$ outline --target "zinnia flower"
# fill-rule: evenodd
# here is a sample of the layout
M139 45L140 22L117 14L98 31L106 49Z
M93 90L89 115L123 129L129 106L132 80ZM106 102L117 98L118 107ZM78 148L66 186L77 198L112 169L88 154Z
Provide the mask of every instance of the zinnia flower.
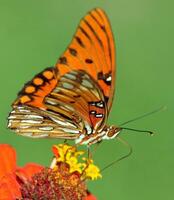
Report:
M53 151L55 155L50 168L43 167L37 164L29 163L23 167L17 167L16 162L16 153L14 149L9 145L5 144L1 144L0 147L0 199L7 200L40 200L44 199L53 200L97 200L94 196L88 192L86 184L86 179L95 179L101 177L98 167L94 165L92 160L82 159L86 162L79 162L79 156L85 153L78 150L74 147L67 145L68 144L54 146Z
M18 199L22 197L21 194L19 179L24 181L28 181L31 180L32 176L37 173L41 171L44 168L41 166L36 164L30 163L21 168L16 165L16 153L14 149L9 145L5 144L1 144L0 147L0 199L7 200L13 200Z

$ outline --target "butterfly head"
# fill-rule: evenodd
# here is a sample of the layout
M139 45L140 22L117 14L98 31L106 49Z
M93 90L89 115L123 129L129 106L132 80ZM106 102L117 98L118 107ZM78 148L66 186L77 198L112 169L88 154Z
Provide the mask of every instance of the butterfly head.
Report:
M114 138L120 133L121 129L122 128L113 125L111 126L106 127L105 132L105 137L104 135L103 139L113 139Z

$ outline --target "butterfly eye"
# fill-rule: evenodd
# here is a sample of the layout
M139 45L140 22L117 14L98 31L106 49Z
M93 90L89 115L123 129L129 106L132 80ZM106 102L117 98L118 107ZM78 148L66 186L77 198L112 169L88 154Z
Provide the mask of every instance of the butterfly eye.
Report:
M111 126L108 128L108 131L107 136L111 138L112 138L112 137L117 135L121 129L119 127Z

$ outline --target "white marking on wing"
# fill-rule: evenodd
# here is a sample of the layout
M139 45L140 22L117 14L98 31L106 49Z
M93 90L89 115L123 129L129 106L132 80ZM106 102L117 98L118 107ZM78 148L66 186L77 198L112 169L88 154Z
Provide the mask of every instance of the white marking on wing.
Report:
M42 123L42 121L38 121L30 120L21 120L21 123L25 123L38 124Z
M14 110L12 110L11 113L16 113L16 111Z
M48 135L48 133L38 134L39 133L35 134L32 134L32 137L35 138L47 137Z
M28 137L32 137L33 134L29 132L25 132L27 133L21 134Z
M60 92L60 88L58 87L57 87L52 91L55 93L59 93Z
M112 79L112 77L110 76L108 77L107 77L106 81L110 82Z
M84 86L92 89L93 87L94 86L90 83L92 82L88 82L90 81L84 79L82 82L83 87Z
M52 101L47 99L46 102L52 105L58 105L58 103L54 101Z
M73 89L75 87L73 85L69 83L63 82L62 86L65 88L69 89Z
M87 133L88 135L92 133L92 130L89 124L85 121L84 120L86 131L87 129Z
M72 80L76 80L76 76L72 74L68 73L64 76L67 78L71 79Z
M67 105L63 105L63 107L67 108L69 110L74 111L74 108L71 106Z
M97 118L102 118L103 116L104 115L100 113L95 115Z
M30 113L32 112L24 107L19 106L17 107L19 111L24 112Z
M12 119L16 119L16 116L14 115L10 115L8 118L9 120Z
M64 132L71 133L79 134L79 130L74 130L66 128L61 128Z
M32 115L24 115L25 118L34 119L43 119L43 117L38 115L34 115L30 114Z
M76 126L71 123L67 122L64 122L59 120L52 117L50 117L53 121L62 126L70 126L74 128L76 128Z
M54 129L53 127L39 127L39 130L50 131Z
M7 127L9 127L7 128L11 127L12 123L12 120L9 120L8 123Z
M23 126L23 125L19 127L22 129L26 129L30 127L31 126Z

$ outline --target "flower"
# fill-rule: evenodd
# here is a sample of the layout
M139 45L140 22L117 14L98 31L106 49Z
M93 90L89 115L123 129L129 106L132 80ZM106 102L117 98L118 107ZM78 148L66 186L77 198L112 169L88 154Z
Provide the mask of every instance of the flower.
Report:
M40 200L44 198L46 200L84 200L97 200L94 196L88 192L85 179L94 179L100 177L99 173L99 169L95 170L96 167L91 160L86 159L86 162L79 162L79 156L84 154L84 152L78 150L74 147L66 144L60 145L56 145L53 147L54 157L50 168L41 166L37 164L31 163L26 164L24 167L18 167L16 164L16 153L13 147L9 145L5 144L0 144L0 159L1 163L0 168L0 199L7 200L18 200L16 199L25 200ZM94 170L94 174L90 171Z
M37 173L41 171L44 168L41 166L33 163L29 163L23 167L17 167L16 162L16 153L14 149L9 145L5 144L1 144L0 147L0 162L1 160L0 169L0 199L7 200L11 200L23 197L21 196L20 185L18 179L25 182L27 180L31 180L32 176Z

